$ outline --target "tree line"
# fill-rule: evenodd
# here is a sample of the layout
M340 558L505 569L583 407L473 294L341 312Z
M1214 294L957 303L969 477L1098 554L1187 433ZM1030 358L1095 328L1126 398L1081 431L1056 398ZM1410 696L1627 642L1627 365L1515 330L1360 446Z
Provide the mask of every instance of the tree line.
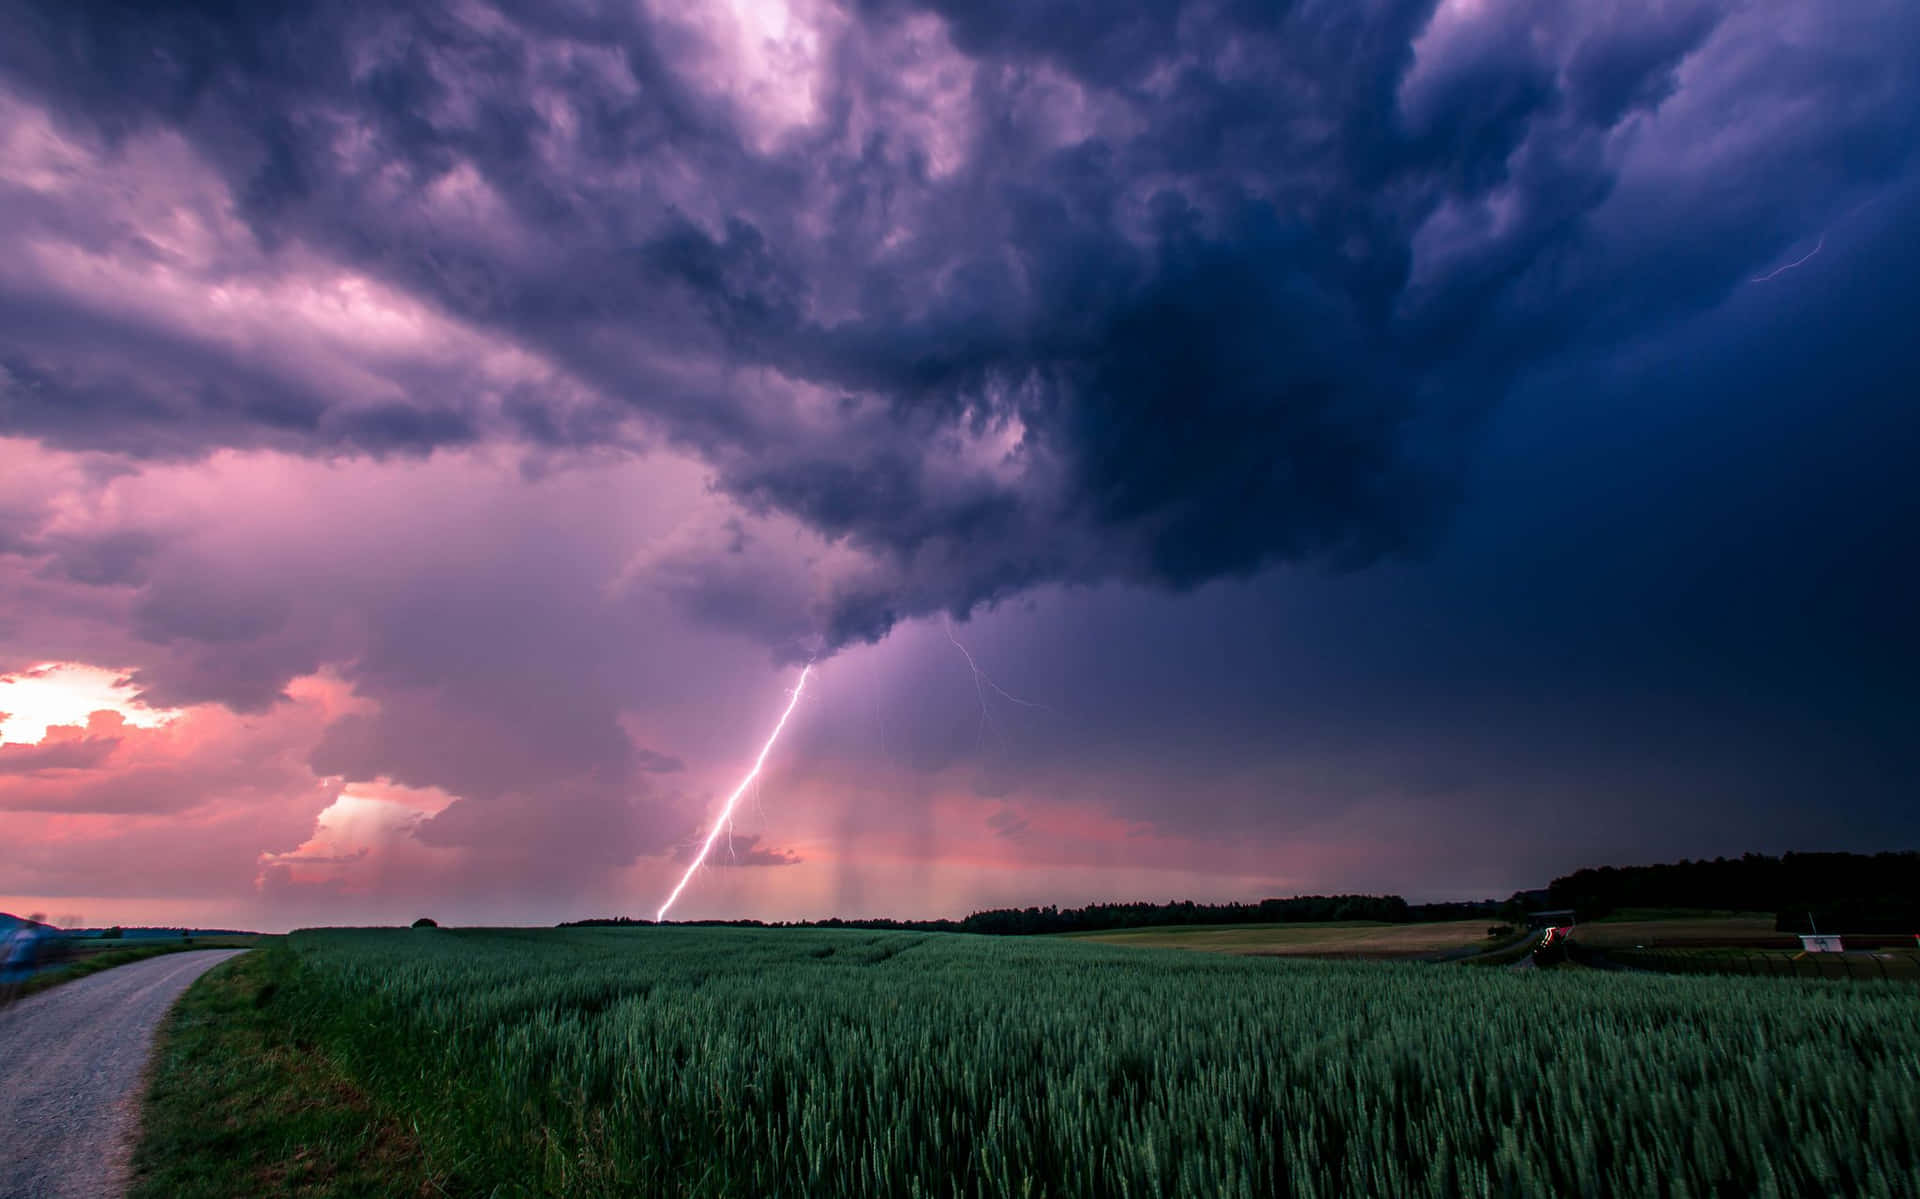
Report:
M1760 854L1644 866L1588 868L1554 879L1547 889L1548 906L1574 908L1582 919L1593 919L1629 908L1680 908L1775 912L1777 930L1792 932L1811 932L1810 920L1827 932L1900 933L1920 931L1920 851L1871 853L1787 853L1778 857Z
M1541 909L1573 909L1584 922L1631 908L1774 912L1780 931L1810 932L1809 919L1824 931L1863 933L1920 933L1920 851L1871 854L1829 853L1746 854L1740 857L1639 866L1584 868L1553 880L1546 888L1519 892L1507 899L1414 904L1397 895L1315 895L1265 899L1254 903L1104 903L1069 909L1054 906L982 910L958 920L830 919L811 921L706 920L679 922L692 925L746 927L805 927L1021 935L1106 931L1147 926L1359 921L1402 923L1484 918L1519 920ZM562 927L641 925L654 922L630 916L567 921Z
M1252 903L1205 904L1188 901L1161 903L1104 903L1075 908L1053 906L980 910L960 920L829 919L793 922L766 922L754 920L707 920L678 922L691 925L735 927L802 927L973 933L991 935L1029 935L1104 931L1151 926L1364 921L1399 923L1499 915L1509 907L1491 900L1413 906L1398 895L1314 895L1266 899ZM644 919L617 917L566 922L562 927L619 926L654 923Z

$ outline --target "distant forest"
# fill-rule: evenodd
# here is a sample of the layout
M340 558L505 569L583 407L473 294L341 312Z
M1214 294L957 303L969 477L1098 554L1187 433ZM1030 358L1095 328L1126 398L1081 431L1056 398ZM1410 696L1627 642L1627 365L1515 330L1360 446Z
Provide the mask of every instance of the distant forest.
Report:
M1024 935L1098 931L1149 926L1372 921L1395 923L1498 915L1503 906L1495 902L1410 905L1400 896L1336 895L1266 899L1256 903L1198 904L1193 902L1096 904L1081 908L1036 907L979 911L959 920L828 919L819 921L770 924L753 920L684 922L689 924L752 927L808 927L979 933L993 935ZM623 917L582 920L564 926L617 926L652 922Z
M1861 933L1920 932L1920 851L1869 854L1789 853L1779 858L1760 854L1646 866L1589 868L1555 879L1544 889L1519 892L1502 902L1494 899L1412 905L1400 896L1340 895L1264 899L1256 903L1115 903L1063 909L1054 906L978 911L960 920L829 919L809 922L687 921L690 925L748 927L812 927L1018 935L1088 932L1151 926L1366 921L1401 923L1480 918L1521 921L1532 910L1574 909L1579 920L1594 920L1625 909L1656 908L1773 912L1781 931L1808 932L1809 913L1823 931ZM653 921L620 916L567 922L561 927L645 925Z
M1903 933L1920 931L1920 851L1867 855L1843 853L1790 853L1777 857L1758 854L1647 866L1587 868L1554 880L1546 890L1550 908L1574 908L1582 919L1593 919L1630 908L1682 908L1774 912L1780 931L1809 932L1809 915L1822 931L1846 933Z

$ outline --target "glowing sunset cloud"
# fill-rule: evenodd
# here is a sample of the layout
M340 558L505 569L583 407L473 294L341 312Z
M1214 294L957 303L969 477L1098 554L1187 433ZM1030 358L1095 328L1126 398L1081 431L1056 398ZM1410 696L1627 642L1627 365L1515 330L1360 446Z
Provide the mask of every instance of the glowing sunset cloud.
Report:
M728 825L732 812L738 801L760 772L768 755L796 706L801 695L811 668L810 662L803 670L786 708L758 755L753 766L726 801L717 819L700 849L671 893L657 911L655 920L662 920L704 860L721 831Z
M121 682L121 672L78 663L47 663L12 676L0 676L0 713L6 714L0 724L0 742L35 744L44 738L50 726L84 725L90 712L109 709L123 716L128 724L148 728L159 727L179 713L150 707L133 700L128 686Z

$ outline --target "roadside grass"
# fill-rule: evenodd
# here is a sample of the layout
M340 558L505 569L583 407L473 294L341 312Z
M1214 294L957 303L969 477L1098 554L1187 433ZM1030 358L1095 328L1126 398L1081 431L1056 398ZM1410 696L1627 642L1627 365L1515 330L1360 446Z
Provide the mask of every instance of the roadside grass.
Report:
M0 997L0 1004L116 967L173 953L222 948L251 948L265 938L250 936L233 937L203 937L87 953L54 968L41 971L20 983L12 995Z
M301 981L306 969L283 941L220 964L189 988L160 1030L148 1081L141 1137L133 1161L132 1199L222 1199L238 1195L347 1196L437 1195L446 1193L411 1127L381 1110L320 1047L340 1012L316 1001Z
M1130 947L1186 949L1243 955L1284 956L1418 957L1467 948L1505 943L1487 939L1487 929L1501 921L1478 919L1427 923L1354 922L1160 926L1086 933L1064 934L1064 938Z

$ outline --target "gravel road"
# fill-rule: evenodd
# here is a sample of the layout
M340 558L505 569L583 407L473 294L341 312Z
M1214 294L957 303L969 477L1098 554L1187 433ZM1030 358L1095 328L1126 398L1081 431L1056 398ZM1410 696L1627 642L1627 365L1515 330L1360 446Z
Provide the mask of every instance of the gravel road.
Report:
M125 1193L132 1147L137 1133L142 1076L159 1022L186 987L209 968L244 950L203 950L170 954L117 967L36 994L0 1010L0 1199L49 1199L70 1196L100 1199Z

